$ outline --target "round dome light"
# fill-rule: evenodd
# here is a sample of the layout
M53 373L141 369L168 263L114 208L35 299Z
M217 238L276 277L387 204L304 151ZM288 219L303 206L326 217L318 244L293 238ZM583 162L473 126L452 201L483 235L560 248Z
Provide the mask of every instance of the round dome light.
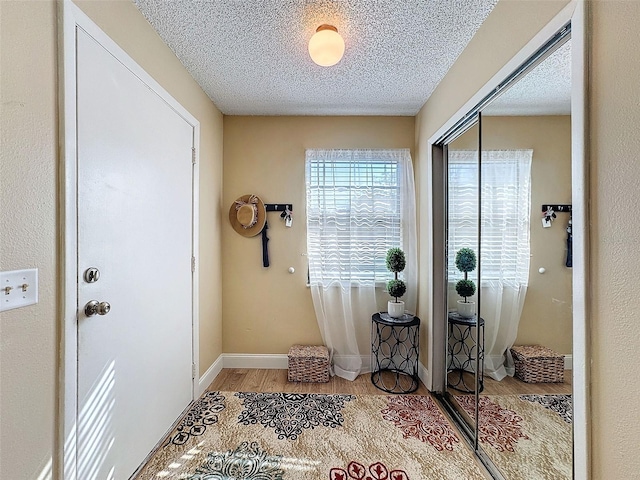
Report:
M315 34L310 39L308 48L311 59L317 64L325 67L332 66L338 63L343 56L345 49L345 44L343 39L338 32L336 27L324 24L318 27Z

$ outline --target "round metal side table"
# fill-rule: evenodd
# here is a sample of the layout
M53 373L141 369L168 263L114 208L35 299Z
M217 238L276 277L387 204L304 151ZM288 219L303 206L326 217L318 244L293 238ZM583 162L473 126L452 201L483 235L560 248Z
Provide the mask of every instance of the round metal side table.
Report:
M371 380L374 386L388 393L403 394L415 392L419 385L418 367L419 345L419 331L420 319L413 315L406 314L399 318L392 318L385 312L380 312L372 315L372 329L371 333L372 351L372 367Z
M475 376L472 386L468 385L464 373L475 373L476 356L479 356L479 392L482 392L484 385L483 375L484 365L484 329L485 321L481 316L478 322L476 314L471 318L462 317L456 312L448 312L448 343L447 386L465 393L475 393ZM476 338L473 337L473 330L476 330Z

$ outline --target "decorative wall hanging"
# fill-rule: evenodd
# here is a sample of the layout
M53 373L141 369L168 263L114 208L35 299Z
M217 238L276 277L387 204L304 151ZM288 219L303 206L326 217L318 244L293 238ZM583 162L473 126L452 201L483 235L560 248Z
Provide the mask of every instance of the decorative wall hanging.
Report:
M229 210L229 219L232 226L236 232L245 237L252 237L258 235L263 229L266 223L266 210L265 205L261 199L256 195L248 194L240 197L234 201Z

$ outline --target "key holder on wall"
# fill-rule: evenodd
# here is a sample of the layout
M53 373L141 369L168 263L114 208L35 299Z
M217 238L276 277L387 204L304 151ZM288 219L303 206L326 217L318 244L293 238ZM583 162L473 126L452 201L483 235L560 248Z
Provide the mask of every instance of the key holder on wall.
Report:
M572 204L542 204L542 225L545 229L551 227L553 221L556 217L556 213L567 213L571 214L572 208Z
M293 209L292 204L264 204L267 212L273 211L277 211L281 212L280 217L284 219L286 227L292 227L292 218L293 214L292 211Z
M280 217L284 219L286 227L292 227L292 212L293 208L292 204L273 204L265 203L265 208L266 212L282 212ZM265 225L261 232L263 256L263 267L269 267L270 263L269 262L268 245L269 238L267 237L268 221L265 221Z
M571 219L572 208L572 204L542 204L542 224L544 228L550 228L553 221L557 216L556 213L569 213L569 218L566 229L567 233L566 248L567 249L566 253L565 266L571 269L572 265L572 217Z

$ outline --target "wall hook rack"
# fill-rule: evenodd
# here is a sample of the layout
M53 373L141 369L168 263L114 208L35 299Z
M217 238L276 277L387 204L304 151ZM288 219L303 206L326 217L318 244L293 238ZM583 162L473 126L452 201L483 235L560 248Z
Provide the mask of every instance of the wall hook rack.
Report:
M572 211L572 205L570 204L542 204L542 211L543 213L549 211L550 209L554 212L559 213L571 213Z
M292 211L293 211L293 209L292 204L284 203L265 203L265 207L267 212L274 211L278 211L283 212L287 210Z
M292 204L282 203L274 204L276 203L265 203L265 208L266 212L270 212L277 211L282 212L281 217L285 219L286 226L291 227L291 217L293 209ZM268 222L266 220L264 227L261 233L263 256L263 267L269 267L270 263L269 261L268 246L269 239L267 235L267 231L269 228Z

